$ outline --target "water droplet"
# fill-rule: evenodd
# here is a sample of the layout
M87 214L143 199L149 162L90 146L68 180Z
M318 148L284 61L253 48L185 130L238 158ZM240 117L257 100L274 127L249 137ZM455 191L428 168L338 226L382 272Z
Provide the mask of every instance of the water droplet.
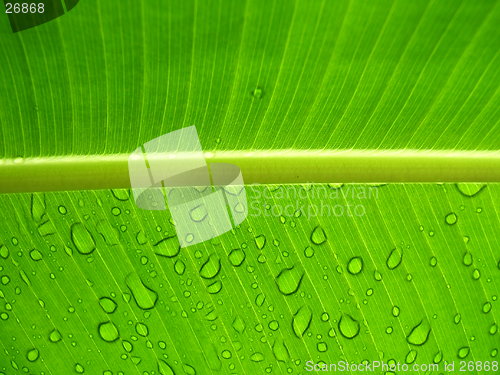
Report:
M183 275L185 271L186 266L182 260L179 259L175 261L174 267L174 271L179 275Z
M188 364L183 364L183 369L185 374L188 375L196 375L196 369L192 366Z
M441 362L443 358L443 355L441 351L438 351L434 357L433 362L437 364Z
M360 323L350 315L348 314L343 314L339 320L338 324L338 328L343 337L347 338L348 339L352 339L356 337L359 333L360 331Z
M312 319L312 310L307 306L302 306L296 312L292 319L292 326L294 334L299 338L302 338L310 326Z
M317 343L317 350L320 352L326 352L328 348L327 344L324 342L321 342Z
M243 333L246 327L246 325L244 321L241 317L237 316L233 321L232 326L235 330L237 332L241 334L242 333Z
M489 331L490 335L495 335L497 333L498 329L498 327L496 323L494 323L490 326Z
M199 272L201 277L205 279L211 279L217 276L221 269L221 259L214 255L210 255L207 260L201 267Z
M457 223L458 219L457 215L453 212L446 215L445 220L446 224L451 225L453 225Z
M178 255L180 251L180 246L178 241L175 236L170 236L172 237L167 237L161 240L154 244L155 249L154 250L155 254L166 257L170 258L174 257Z
M0 282L4 285L6 285L10 283L10 277L8 275L4 275L0 278Z
M58 207L58 211L61 215L65 215L67 212L67 208L65 206L61 205L59 206Z
M43 256L41 252L36 249L34 249L30 251L30 255L31 259L35 261L39 261L43 259Z
M272 347L273 354L275 358L278 362L285 362L289 360L290 356L289 351L285 342L283 339L276 339Z
M155 305L157 301L158 297L157 293L153 290L147 287L142 281L136 273L130 273L126 278L126 284L130 290L136 303L137 303L138 307L145 310L152 309Z
M400 309L397 305L393 306L392 310L392 314L394 317L398 317L400 314Z
M148 336L149 332L149 330L146 324L139 322L138 322L135 327L136 332L141 336L145 337Z
M437 259L434 255L432 258L431 256L430 262L431 263L429 263L431 267L436 267L437 263Z
M222 282L218 280L208 285L207 289L208 293L212 294L216 294L220 292L222 288Z
M486 186L485 184L469 183L460 183L456 184L458 191L465 196L469 197L473 197L480 193Z
M60 332L56 329L55 329L51 331L49 335L49 341L53 343L56 343L62 340L62 336Z
M258 249L262 250L265 246L266 242L266 237L263 235L259 235L255 237L255 243Z
M318 226L313 229L313 230L310 238L312 243L316 245L320 245L326 242L327 241L327 237L322 227Z
M130 191L127 189L111 189L112 194L117 200L122 201L126 201L129 199L130 195Z
M26 357L30 362L35 362L39 357L39 350L35 348L34 348L32 349L31 349L27 352Z
M492 304L489 302L485 302L482 307L482 312L486 314L490 312L492 308Z
M161 359L159 359L158 362L158 370L161 375L175 375L175 373L171 366L165 361Z
M476 280L480 279L481 275L480 271L477 268L473 270L472 277L475 281Z
M240 266L243 262L245 260L246 256L245 252L241 249L233 249L228 256L229 260L232 265L236 267Z
M257 99L261 99L263 97L264 93L261 87L256 87L251 93L252 96Z
M347 269L350 274L355 275L359 274L363 269L363 260L360 256L355 256L350 259L347 266Z
M299 288L301 284L304 275L303 271L301 271L294 266L284 269L276 276L276 283L280 292L285 295L290 295L295 293Z
M458 351L457 356L458 354L458 358L463 359L464 359L469 355L470 351L470 347L466 346L465 347L461 347Z
M374 279L377 281L381 281L382 279L382 274L377 270L375 270L374 273Z
M94 239L90 232L86 228L82 223L76 223L71 226L71 238L74 245L78 252L85 255L92 253L96 248Z
M264 360L264 356L263 354L259 352L255 352L250 356L250 360L254 362L262 362Z
M201 204L191 209L190 214L191 219L195 222L201 222L205 220L207 218L208 214L207 210L205 206L206 205Z
M113 207L111 211L112 215L117 216L119 216L121 213L121 209L118 207Z
M85 371L84 367L79 363L76 363L75 366L75 371L80 374L84 373Z
M417 357L417 351L414 350L410 350L407 355L405 359L405 361L407 364L411 364L414 363Z
M116 341L119 337L119 332L117 327L113 322L109 321L108 322L104 322L99 324L98 329L99 336L105 341L108 342L112 342Z
M473 255L468 251L464 254L463 259L463 264L468 267L472 265L473 263Z
M46 211L45 200L45 196L42 194L36 194L36 193L31 195L31 215L34 221L38 223L41 222Z
M112 299L108 297L102 297L99 299L99 303L101 307L104 311L105 312L109 314L113 313L116 309L117 307L117 303Z
M387 259L386 264L389 269L393 270L399 266L401 264L403 256L403 250L398 247L391 250L391 251Z
M6 259L8 258L10 253L8 249L5 245L0 244L0 257L4 258L2 259Z
M425 321L423 320L415 326L414 326L407 337L407 341L408 343L416 346L420 346L424 345L427 341L430 335L431 331L431 326Z

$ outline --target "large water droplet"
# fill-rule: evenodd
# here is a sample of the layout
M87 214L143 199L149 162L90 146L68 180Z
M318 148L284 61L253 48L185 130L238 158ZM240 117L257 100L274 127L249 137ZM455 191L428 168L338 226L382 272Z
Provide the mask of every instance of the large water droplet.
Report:
M292 319L292 326L294 334L299 338L303 337L310 325L312 320L312 310L307 306L303 306L298 309Z
M229 253L228 257L231 264L236 267L240 266L243 262L245 260L246 256L245 252L241 249L234 249Z
M74 245L78 252L85 255L92 253L95 249L95 241L92 235L82 223L74 223L71 228L71 238Z
M473 197L480 193L486 186L485 184L471 183L460 183L456 184L458 191L465 196L469 197Z
M126 201L129 199L130 195L130 191L127 189L111 189L111 191L114 197L118 200L122 201Z
M338 328L343 337L347 338L348 339L352 339L356 337L359 333L360 331L360 323L350 315L348 314L343 314L339 320L338 324Z
M195 222L201 222L205 220L208 215L206 207L202 204L195 207L190 211L190 215L191 219Z
M237 316L233 321L232 326L238 333L243 333L246 327L246 325L244 321L241 317Z
M391 250L391 251L387 259L386 264L388 268L392 270L396 268L401 264L403 256L403 250L398 247Z
M283 339L276 339L272 347L273 354L277 361L280 362L284 362L288 361L290 357L288 348L287 348L286 344Z
M138 307L145 310L152 309L155 305L157 301L158 297L157 293L153 290L147 287L142 281L136 273L130 273L126 278L126 284L130 290L136 303L137 303Z
M116 341L119 337L119 332L117 327L113 322L109 321L108 322L104 322L99 324L98 329L99 336L105 341L108 342L112 342Z
M165 361L161 359L159 359L158 362L158 370L161 375L175 375L175 373L171 366Z
M166 257L170 258L174 257L178 255L180 251L180 244L175 236L170 236L172 237L167 237L161 240L154 244L154 250L155 254Z
M363 260L360 256L355 256L349 260L347 267L349 273L353 275L357 275L358 274L362 271L363 267Z
M116 302L112 299L108 297L102 297L99 299L99 303L101 307L106 313L110 314L114 312L116 310L117 306Z
M98 232L102 237L107 245L113 246L119 244L119 234L118 230L111 225L109 221L105 220L100 220L97 224L96 228Z
M143 323L139 322L138 322L135 327L137 333L141 336L145 337L149 335L149 329L147 325Z
M412 328L410 332L407 337L407 341L408 343L416 346L420 346L424 345L427 341L430 335L431 331L431 327L427 321L423 320Z
M215 277L220 272L221 268L221 263L220 259L216 256L214 255L210 255L207 260L201 267L199 272L201 277L207 279L211 279Z
M34 348L32 349L31 349L27 352L26 357L30 362L35 362L39 357L39 350L35 348Z
M281 271L276 278L276 283L280 292L285 295L290 295L296 292L299 288L303 278L304 272L298 269L294 265L290 268L286 268Z
M457 354L460 359L464 359L469 355L470 351L470 347L466 346L464 347L462 347L459 349Z
M43 255L42 254L39 250L35 249L34 249L30 251L30 258L35 261L39 261L43 259Z
M222 289L222 282L218 280L214 282L207 286L207 289L208 293L212 294L216 294L220 292Z
M327 241L327 237L325 232L322 227L318 226L313 229L313 230L310 238L312 243L317 244L315 245L320 245L326 242Z

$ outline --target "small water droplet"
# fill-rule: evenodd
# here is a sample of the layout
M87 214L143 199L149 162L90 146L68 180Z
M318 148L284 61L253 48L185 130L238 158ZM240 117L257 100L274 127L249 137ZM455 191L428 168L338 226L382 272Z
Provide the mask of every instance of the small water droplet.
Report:
M387 267L391 270L393 270L398 267L401 263L403 258L403 250L398 247L391 250L386 262Z
M427 341L429 337L431 332L431 328L429 324L424 320L423 320L412 328L410 332L407 337L407 341L408 343L416 346L420 346L424 345Z
M310 326L312 319L312 310L307 306L301 306L294 315L292 319L292 326L294 334L299 338L302 338Z
M322 227L318 226L313 229L313 230L310 238L312 243L316 245L320 245L326 242L327 241L327 237L325 232Z
M49 335L49 341L53 343L56 343L62 340L62 336L60 332L56 329L55 329L51 331Z
M266 237L263 235L259 235L255 237L255 243L258 249L262 250L265 246L266 242Z
M263 97L264 93L262 89L262 88L257 86L254 90L251 91L251 95L255 98L257 99L261 99Z
M149 329L147 325L143 323L139 322L138 322L135 327L136 332L141 336L145 337L149 335Z
M466 251L463 257L463 264L468 267L472 265L473 263L473 256L470 252Z
M39 261L43 259L43 255L42 254L39 250L35 249L32 249L29 254L31 259L35 261Z
M274 356L278 362L285 362L289 360L290 356L289 351L285 342L283 339L276 339L272 347L273 354Z
M356 256L351 258L348 262L347 269L350 274L355 275L359 274L363 269L363 260L360 256Z
M459 359L464 359L469 355L470 351L470 347L466 346L464 346L459 349L457 354Z
M31 349L27 352L26 357L30 362L35 362L39 357L39 350L35 348L34 348L32 349Z
M456 224L458 220L458 216L455 213L451 212L445 216L445 220L446 224L451 225L452 225Z
M360 331L360 323L350 315L348 314L342 314L341 318L339 320L338 324L338 328L343 337L347 338L348 339L352 339L356 337L359 333Z

